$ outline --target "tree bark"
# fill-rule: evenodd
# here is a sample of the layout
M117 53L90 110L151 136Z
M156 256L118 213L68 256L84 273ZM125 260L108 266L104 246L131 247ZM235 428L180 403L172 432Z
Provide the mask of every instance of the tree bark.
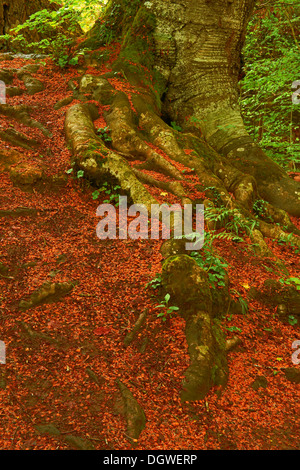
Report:
M287 176L279 166L267 157L255 143L246 130L241 115L239 104L238 78L241 70L241 54L248 22L255 4L255 0L200 0L194 1L190 0L170 2L155 0L150 2L148 8L155 14L157 21L154 34L156 53L156 67L167 80L167 91L164 98L164 117L177 122L184 130L194 132L195 128L217 152L225 157L231 165L255 178L261 197L276 206L296 216L300 216L300 203L299 184Z
M300 216L300 184L292 179L256 145L246 129L240 112L238 82L241 69L241 53L245 38L247 25L255 5L255 0L168 0L134 1L129 5L124 1L110 0L107 5L106 16L110 30L120 35L125 56L144 47L143 55L149 58L150 47L153 61L153 69L163 84L162 105L162 117L168 123L174 121L186 132L190 132L205 139L208 144L232 166L255 179L260 196L278 208L287 211L294 216ZM97 22L90 35L92 37L99 36L99 25ZM145 48L145 35L148 35L148 52ZM132 58L137 58L135 53ZM144 64L149 66L149 61Z
M0 0L0 28L1 34L7 34L10 30L12 28L24 23L31 15L40 10L45 9L51 10L55 9L55 5L47 0L32 0L28 1L20 0Z

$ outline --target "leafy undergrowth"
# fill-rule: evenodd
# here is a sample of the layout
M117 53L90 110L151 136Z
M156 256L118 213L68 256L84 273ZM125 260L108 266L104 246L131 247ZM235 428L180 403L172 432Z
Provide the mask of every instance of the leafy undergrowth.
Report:
M74 448L70 435L89 441L95 449L145 449L299 449L299 385L288 381L283 370L292 366L292 342L299 338L299 326L279 322L275 308L271 310L256 302L248 302L248 310L243 314L232 316L224 314L223 327L229 338L237 334L242 344L229 354L229 382L225 390L212 390L206 399L192 403L181 403L179 397L183 375L189 363L183 320L177 315L164 322L156 316L158 300L145 285L161 271L160 241L132 240L99 240L96 235L96 208L106 197L102 193L96 202L92 197L94 188L66 173L70 167L70 153L64 139L64 117L67 106L57 111L52 108L58 100L68 96L67 82L79 73L74 68L61 72L47 61L34 76L46 84L45 91L32 96L26 94L8 99L8 104L30 104L33 116L53 133L50 139L45 138L40 130L29 129L13 121L14 128L40 141L38 152L16 148L28 163L44 167L48 180L42 188L20 187L12 183L8 172L1 171L1 211L22 207L38 209L37 213L15 217L0 214L0 262L8 269L0 275L0 339L6 343L7 364L0 364L1 430L0 449L47 450ZM260 287L266 278L280 278L269 259L263 264L246 244L218 239L215 248L227 262L231 288L237 297L246 298L250 287ZM117 383L118 379L129 388L145 412L147 424L136 443L129 438ZM73 290L60 301L25 310L19 309L19 303L47 281L73 283ZM299 277L299 259L290 248L268 240L278 257L286 263L291 277ZM124 347L124 339L144 309L148 310L146 324L129 347ZM19 68L26 63L20 59L1 63L4 68ZM54 175L66 176L59 188L50 182ZM257 376L264 376L266 386L256 388L252 386ZM1 127L7 129L13 122L1 117ZM97 127L106 127L100 111ZM2 149L10 144L1 141ZM23 85L15 79L14 85Z

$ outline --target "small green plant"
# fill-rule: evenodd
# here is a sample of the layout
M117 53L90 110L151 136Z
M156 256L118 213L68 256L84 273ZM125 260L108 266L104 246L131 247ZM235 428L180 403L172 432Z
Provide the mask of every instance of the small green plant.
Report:
M205 187L204 190L205 193L208 193L208 197L211 193L216 203L222 202L221 201L221 199L220 194L218 190L215 186L207 186L209 187Z
M282 246L285 246L293 250L295 254L299 254L300 253L300 249L293 241L293 233L290 233L283 238L284 237L281 237L278 239L274 239L273 241Z
M297 324L298 323L298 319L293 316L294 315L290 315L289 314L288 319L289 324L293 326Z
M246 300L245 300L241 297L240 296L238 300L241 306L242 310L242 314L245 315L248 311L248 304Z
M107 127L97 129L97 132L102 140L106 142L111 142L112 140L112 139L109 134L110 132L110 130L108 126L105 126Z
M180 132L182 131L182 128L178 125L177 125L175 121L173 121L170 123L172 128L177 131Z
M145 287L148 288L148 287L152 289L156 289L162 286L161 285L162 280L160 275L158 273L154 279L153 279L148 283L147 283Z
M266 210L266 206L267 204L265 200L259 199L260 200L256 200L253 205L253 211L255 215L259 217L263 217L265 214Z
M225 329L231 332L242 332L242 331L239 327L233 326L224 327L227 328ZM233 314L232 314L228 317L227 321L230 322L232 321L232 318Z
M246 235L250 236L253 230L257 225L257 221L248 219L242 216L238 210L227 208L222 205L219 207L205 207L205 220L211 223L213 223L215 230L211 230L215 238L230 239L237 242L241 242L244 241L241 235ZM220 202L220 196L215 187L210 187L205 190L210 190L216 198L216 202ZM226 231L217 233L215 229L223 227Z
M173 313L179 310L180 309L176 306L170 306L169 303L170 298L170 294L167 293L165 296L163 301L160 302L162 303L158 305L154 308L160 308L161 310L162 311L157 314L157 317L161 317L164 322L168 319L166 318L172 318Z
M281 282L281 284L294 287L298 290L300 291L300 279L298 278L291 277L286 279L283 278L279 279L279 282Z
M244 218L238 213L234 210L232 212L232 217L230 221L225 225L225 228L236 235L236 237L240 238L241 240L236 239L236 240L240 241L243 239L239 236L240 232L241 234L245 234L249 236L251 236L252 232L257 225L257 221L256 220L252 220L252 221Z
M236 289L232 289L231 288L230 293L238 295L238 301L241 306L243 316L244 315L246 315L248 311L248 304L247 302Z
M94 200L98 199L101 193L103 192L109 197L102 202L107 203L111 204L114 203L117 208L119 204L119 193L118 191L122 188L118 185L116 185L110 186L107 181L104 183L103 183L102 187L92 193L92 197Z
M235 326L230 326L232 327L226 327L227 330L231 332L237 332L235 331L241 332L243 331L239 328Z
M78 179L83 178L84 176L84 170L78 170L75 177ZM75 163L72 163L72 167L67 170L66 169L66 174L70 174L74 173L74 167Z
M218 257L213 254L206 246L200 251L202 252L194 251L189 254L196 262L201 268L207 271L210 283L214 286L225 287L225 280L227 275L226 268L229 266L225 262Z
M84 170L78 170L77 173L77 175L76 175L78 179L85 177L84 176Z
M75 162L72 162L71 165L71 169L70 167L67 171L66 169L66 174L72 174L74 171Z

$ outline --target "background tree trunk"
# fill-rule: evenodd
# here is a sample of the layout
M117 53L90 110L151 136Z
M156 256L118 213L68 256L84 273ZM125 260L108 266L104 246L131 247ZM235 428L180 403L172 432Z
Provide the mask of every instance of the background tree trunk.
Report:
M0 34L7 34L13 28L19 25L24 23L31 15L40 10L44 9L53 10L58 7L53 3L51 3L47 0L32 0L28 1L20 0L0 0ZM36 40L37 34L32 31L26 33L28 34L33 35L32 40Z

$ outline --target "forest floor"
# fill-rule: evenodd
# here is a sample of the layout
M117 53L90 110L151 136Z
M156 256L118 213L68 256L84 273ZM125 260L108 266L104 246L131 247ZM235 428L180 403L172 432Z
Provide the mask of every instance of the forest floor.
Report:
M299 429L300 413L299 384L289 381L283 370L292 367L292 343L300 337L298 324L279 322L276 308L270 309L255 301L247 300L248 310L243 314L231 316L224 314L223 328L229 338L237 334L242 343L228 355L229 380L225 390L212 390L205 399L190 403L180 403L181 382L189 362L183 320L178 314L164 323L158 316L156 307L160 302L153 289L145 287L161 270L160 241L140 240L99 240L96 234L97 219L96 210L105 197L93 201L92 194L95 188L69 174L71 154L65 142L64 123L66 110L70 104L55 111L54 104L71 94L68 81L81 73L74 68L61 71L47 59L40 62L40 68L31 75L44 83L45 89L33 95L26 93L24 82L15 74L23 65L36 63L31 59L16 58L5 61L2 56L1 69L16 69L11 86L19 86L25 93L6 99L9 105L25 104L31 107L31 116L52 133L48 137L38 128L31 128L6 116L0 115L0 130L14 129L38 141L38 147L29 150L0 139L0 339L6 343L6 364L0 364L0 450L61 450L70 449L125 450L134 448L138 450L267 449L300 449ZM272 260L257 258L247 244L219 240L215 247L227 263L231 289L246 300L249 287L260 287L266 278L280 279L280 273L272 272ZM127 387L144 411L147 424L135 442L128 434L123 403L118 381ZM25 301L44 284L72 286L65 296L59 298L52 293L52 302L30 307ZM291 277L299 277L299 258L288 245L267 241L280 259L285 262ZM133 327L138 316L147 309L146 323L129 346L124 347L124 338ZM89 73L99 74L108 71L90 68ZM105 122L100 118L96 124L104 128ZM294 222L300 229L300 220Z

